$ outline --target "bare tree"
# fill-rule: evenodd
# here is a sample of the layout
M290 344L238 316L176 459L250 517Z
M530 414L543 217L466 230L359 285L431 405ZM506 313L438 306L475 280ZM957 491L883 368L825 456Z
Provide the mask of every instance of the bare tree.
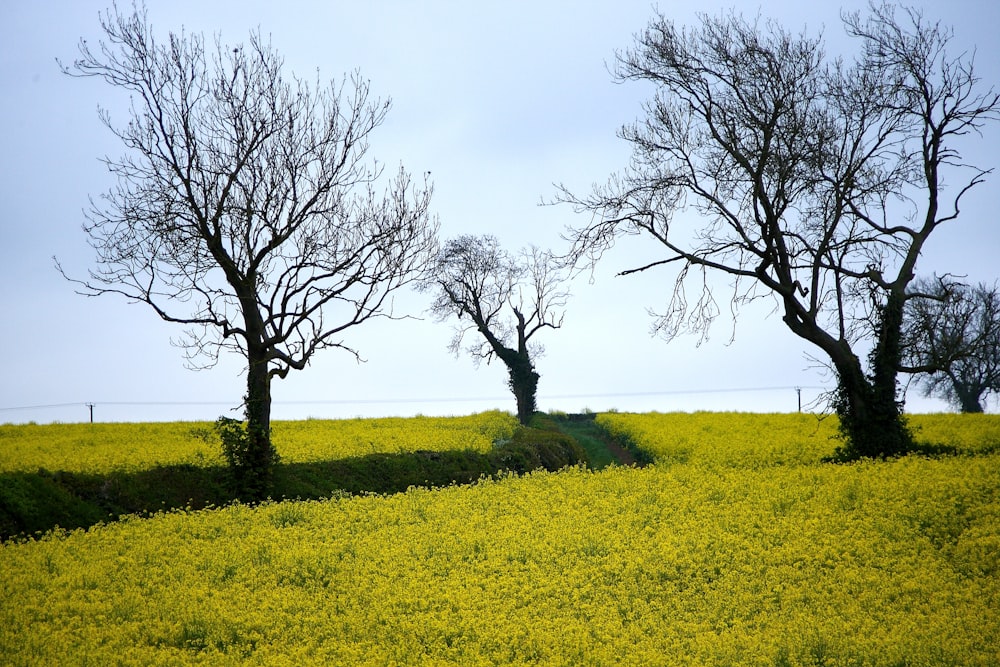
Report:
M544 349L532 339L540 330L561 328L568 292L563 288L565 276L552 255L533 246L515 257L502 249L496 237L464 235L448 241L440 252L434 277L423 286L436 292L430 311L442 321L457 315L459 322L449 348L458 355L467 333L475 331L483 339L468 346L467 351L476 362L499 358L508 369L509 385L516 399L518 420L526 425L536 410L536 392L540 376L535 367L535 360Z
M630 167L583 199L563 190L559 198L595 215L588 226L570 231L577 261L595 261L623 234L641 234L658 243L663 257L623 273L678 266L677 280L667 312L655 324L668 338L686 329L703 330L719 312L707 273L727 274L734 285L733 308L762 295L774 298L790 331L820 348L837 374L839 388L835 403L846 440L843 457L893 455L912 444L897 398L897 372L903 307L918 258L933 231L958 217L960 199L990 172L963 163L955 141L998 118L998 96L991 90L981 92L969 54L950 55L950 31L924 20L918 11L878 4L866 15L843 15L846 32L859 41L860 53L852 64L825 58L821 39L789 33L772 22L749 21L737 15L703 16L696 29L680 29L661 15L638 37L636 49L617 55L617 73L622 81L645 80L657 88L644 119L620 131L635 149ZM700 298L689 301L685 292L691 279L699 279ZM857 350L870 348L867 370Z
M212 365L223 348L236 351L247 359L247 444L244 461L254 480L250 494L263 494L276 455L270 441L271 379L305 367L318 350L337 347L357 355L341 338L345 330L378 316L393 317L389 295L419 277L436 252L436 223L429 215L430 185L416 186L402 167L390 183L383 184L383 167L369 157L369 136L385 119L390 102L369 99L369 85L357 75L328 86L282 75L283 61L257 33L246 45L206 47L203 36L171 33L164 43L155 39L143 8L123 15L116 9L101 16L104 38L97 49L81 40L79 59L63 70L72 76L95 77L131 95L131 120L116 125L105 109L100 119L126 146L124 158L104 160L118 184L91 205L85 230L98 258L87 280L74 280L87 295L114 294L149 305L165 321L189 325L185 339L191 361Z
M916 374L916 382L926 396L942 398L963 412L980 413L984 411L984 400L992 393L1000 393L1000 289L995 283L991 288L983 282L973 286L952 282L943 276L931 279L917 279L911 287L912 298L907 301L902 332L903 350L903 371Z

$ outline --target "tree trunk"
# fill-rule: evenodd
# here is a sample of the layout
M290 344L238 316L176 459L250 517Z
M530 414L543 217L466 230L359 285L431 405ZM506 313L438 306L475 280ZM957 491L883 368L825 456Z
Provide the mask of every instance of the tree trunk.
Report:
M962 413L983 413L984 409L980 401L981 392L977 392L975 388L967 384L959 382L953 381L953 387L956 396L959 400L959 406Z
M853 460L866 457L881 458L902 454L913 447L912 437L905 423L897 397L897 376L901 352L900 343L904 300L902 294L891 292L879 316L880 321L876 333L876 343L869 357L871 375L866 375L860 359L852 350L848 341L828 335L812 318L802 317L793 300L786 300L784 321L793 333L821 348L829 357L837 373L838 386L832 403L840 422L839 428L845 443L837 449L836 458L842 460Z
M530 360L525 356L519 355L508 362L509 378L509 385L516 398L518 420L523 425L528 425L536 409L536 397L537 387L540 376L535 370Z
M906 425L897 396L897 376L900 359L900 334L902 322L903 298L891 291L880 315L876 343L869 356L871 372L867 377L855 355L834 361L838 374L838 391L835 406L840 422L840 429L846 440L846 446L838 449L838 457L847 460L862 458L882 458L901 455L913 447L912 437Z
M894 395L864 375L859 365L855 368L838 368L838 388L834 405L840 421L840 430L846 442L843 447L838 448L837 457L845 460L853 460L861 458L883 458L902 454L911 446L912 442Z
M244 470L243 491L251 500L261 500L266 499L273 481L273 468L278 459L277 454L270 440L270 415L271 411L270 378L267 360L260 346L249 346L248 351L247 393L246 398L247 441L245 460L241 463Z

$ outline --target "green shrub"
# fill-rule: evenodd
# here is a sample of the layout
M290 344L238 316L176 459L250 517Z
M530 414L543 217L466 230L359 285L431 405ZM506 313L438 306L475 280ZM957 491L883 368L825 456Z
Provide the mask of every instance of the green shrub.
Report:
M518 473L523 473L542 468L551 471L588 462L588 458L584 450L573 438L558 431L551 419L544 415L536 415L532 422L533 427L523 427L516 430L511 440L498 446L489 456L494 468L501 470L508 470ZM543 429L533 425L539 424Z
M240 498L254 500L263 500L272 489L274 466L280 463L280 458L265 428L262 432L264 440L252 436L248 423L221 415L215 423L215 429L221 439L222 451L231 473L234 492Z

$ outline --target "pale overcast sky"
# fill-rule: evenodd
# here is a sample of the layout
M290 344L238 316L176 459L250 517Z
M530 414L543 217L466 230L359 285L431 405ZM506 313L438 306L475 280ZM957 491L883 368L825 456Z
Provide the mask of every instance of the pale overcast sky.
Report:
M464 233L493 233L512 251L530 243L563 251L565 226L583 223L567 206L539 207L561 181L580 194L626 164L630 148L615 136L619 126L640 116L646 88L614 84L608 70L616 49L628 49L654 13L648 0L492 2L314 2L149 0L148 15L158 35L177 30L220 35L225 43L241 43L258 26L296 74L328 80L359 68L376 95L393 98L391 115L372 138L372 154L388 165L403 164L413 175L431 170L442 239ZM95 43L101 36L97 15L110 3L92 0L1 0L0 11L0 301L4 327L4 370L0 384L0 422L86 421L91 403L97 421L185 420L235 416L245 389L239 357L228 356L214 370L188 371L181 351L170 344L181 328L160 321L148 307L109 297L80 297L52 266L55 254L70 273L83 276L94 258L81 227L88 196L98 196L113 184L98 158L122 155L122 148L97 118L98 104L126 121L122 96L97 79L74 79L61 74L55 59L73 62L80 37ZM722 410L795 411L800 393L807 407L832 380L807 357L813 351L791 333L767 303L743 310L735 328L721 317L704 345L689 336L667 344L650 336L647 309L665 305L673 282L668 274L614 277L630 265L628 244L615 250L597 267L593 282L575 281L563 329L544 332L538 407L544 410ZM274 418L463 414L494 408L515 411L502 364L479 367L446 351L452 328L428 319L369 323L352 331L347 338L368 361L362 365L338 350L321 351L310 367L273 383ZM938 230L918 270L920 274L951 272L990 282L998 277L1000 173L995 173L966 199L960 223ZM863 2L722 2L660 2L659 9L680 23L693 24L696 12L728 9L776 18L789 29L824 30L832 52L844 46L838 10L864 8ZM1000 3L980 0L917 3L930 16L956 28L955 45L978 50L977 69L986 84L1000 88ZM970 143L965 157L983 167L1000 166L1000 126ZM397 310L421 316L430 297L406 292L397 298ZM947 406L910 392L906 408L913 412L939 411Z

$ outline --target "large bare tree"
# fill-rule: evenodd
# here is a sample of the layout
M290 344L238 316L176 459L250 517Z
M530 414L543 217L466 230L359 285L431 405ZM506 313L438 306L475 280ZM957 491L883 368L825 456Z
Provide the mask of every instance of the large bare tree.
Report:
M916 374L915 379L925 396L942 398L963 412L980 413L984 411L983 401L991 394L1000 393L1000 288L980 283L973 285L958 283L947 277L916 279L909 290L915 297L908 300L904 310L903 337L903 371Z
M98 78L131 95L131 119L117 124L105 109L100 118L125 146L124 157L104 160L118 184L91 205L85 230L98 258L87 280L75 280L87 295L114 294L149 305L165 321L188 325L185 341L192 361L212 365L222 349L233 349L247 359L245 467L254 472L256 494L263 493L276 454L270 442L271 380L306 366L318 349L339 348L358 354L343 340L344 331L377 316L393 316L389 295L421 276L436 251L436 221L428 214L431 186L414 184L402 167L392 179L383 177L383 167L369 156L369 136L385 119L390 102L370 98L368 83L356 75L326 85L283 74L283 60L258 33L243 45L206 45L203 35L170 33L163 42L154 37L144 8L124 14L115 9L102 15L103 38L98 47L81 40L78 59L63 71L75 76Z
M656 324L668 337L688 328L703 330L720 311L706 273L726 275L734 286L733 307L762 295L773 297L789 330L823 350L839 381L835 404L846 439L840 453L845 457L894 455L912 444L897 397L900 324L918 258L934 231L957 220L961 198L990 171L963 163L958 141L998 117L998 97L992 89L984 90L975 76L971 50L950 51L952 33L914 10L873 3L868 14L844 14L843 24L860 48L852 63L825 57L822 39L788 32L771 21L749 20L734 14L705 17L692 29L681 29L660 14L637 39L636 47L617 56L617 74L622 81L642 80L655 86L655 96L646 106L646 118L620 131L634 149L631 165L588 196L577 197L564 189L561 198L594 215L590 224L570 232L577 260L595 261L622 234L641 234L658 244L662 257L622 273L675 265L677 280L667 312ZM702 293L696 300L685 297L693 279Z
M531 246L515 256L504 250L494 236L463 235L448 241L440 251L433 277L422 286L435 292L430 311L442 321L456 316L459 321L449 347L456 355L461 351L466 335L474 331L478 340L467 347L467 351L476 362L498 358L507 366L509 386L515 397L519 422L526 425L536 410L536 392L540 377L534 362L544 349L532 339L540 330L561 328L567 297L564 270L550 253Z

